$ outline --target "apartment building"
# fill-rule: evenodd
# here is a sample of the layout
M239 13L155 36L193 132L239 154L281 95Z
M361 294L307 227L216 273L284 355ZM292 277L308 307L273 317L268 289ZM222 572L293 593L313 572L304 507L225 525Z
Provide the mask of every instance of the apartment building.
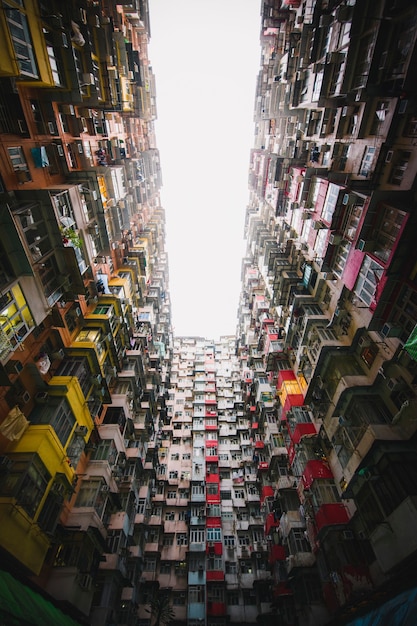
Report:
M250 160L250 192L245 224L248 251L242 263L242 290L239 308L238 353L255 375L249 399L257 427L264 422L258 415L256 390L271 394L278 423L277 434L284 448L270 449L260 485L272 580L272 601L262 620L287 624L341 624L402 623L398 610L408 589L407 615L415 616L415 546L409 531L415 518L414 500L415 416L415 310L407 304L415 298L414 270L416 259L410 237L415 228L415 150L411 147L416 104L411 75L415 57L416 9L403 2L300 2L263 2L261 20L261 66L256 90L255 123L256 137Z
M156 467L155 439L159 417L165 410L171 343L168 261L164 246L164 211L160 205L161 172L153 125L156 115L154 81L148 58L149 12L146 0L122 4L103 2L10 1L2 2L1 23L0 207L2 226L0 237L1 293L0 481L1 621L5 623L70 624L136 623L144 537L143 513Z
M0 231L0 619L6 624L140 626L159 624L223 626L232 623L296 626L390 623L416 620L416 349L416 250L415 246L416 108L413 74L416 58L417 11L413 4L400 0L263 0L260 21L261 64L256 88L254 144L250 154L249 197L244 222L247 249L243 261L236 335L214 339L172 336L168 256L165 249L165 211L160 205L161 169L154 128L156 113L155 85L147 50L151 23L147 0L117 3L107 1L3 0L0 15L0 208L3 227Z

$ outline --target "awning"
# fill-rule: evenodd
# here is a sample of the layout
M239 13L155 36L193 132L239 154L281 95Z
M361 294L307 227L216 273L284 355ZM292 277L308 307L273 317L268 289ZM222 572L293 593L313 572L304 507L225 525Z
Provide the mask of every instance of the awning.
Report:
M38 148L31 148L31 152L35 167L40 168L48 167L50 165L49 161L45 147L40 147Z
M408 338L404 345L404 348L411 357L413 360L417 361L417 326L415 326L415 327Z
M56 607L48 600L38 593L18 581L5 571L0 571L0 621L11 626L20 626L23 624L34 626L55 626L58 624L61 626L80 626L79 622L75 621Z
M16 441L20 439L23 435L30 423L17 405L15 407L11 409L5 419L0 426L0 432L4 437L10 441Z

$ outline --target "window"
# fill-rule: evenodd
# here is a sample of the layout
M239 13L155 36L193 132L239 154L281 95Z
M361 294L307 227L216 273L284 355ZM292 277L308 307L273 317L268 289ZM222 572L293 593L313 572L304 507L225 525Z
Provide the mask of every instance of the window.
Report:
M340 500L337 488L333 480L322 479L322 480L314 482L312 494L314 503L316 507L320 507L322 504L339 502Z
M188 545L188 539L186 534L184 533L178 533L176 536L176 542L177 546L184 546Z
M232 606L238 606L239 604L239 592L235 591L227 591L227 605Z
M365 255L355 288L354 292L366 305L370 306L374 299L375 292L384 270L382 266L377 263L377 262L367 255Z
M83 480L81 487L76 500L75 506L81 508L85 507L90 508L94 508L98 516L101 518L104 511L107 498L107 493L103 491L103 482L101 478L95 478L97 479Z
M359 175L366 177L370 176L373 161L376 150L375 147L368 146L365 150L359 171Z
M237 572L237 566L236 562L232 561L227 561L225 565L225 570L226 574L236 574Z
M45 33L46 47L48 56L54 84L58 86L63 84L62 75L62 71L60 67L59 53L56 52L53 45L52 34L47 32Z
M311 550L310 545L306 538L302 529L297 528L293 528L290 532L288 536L288 542L289 550L291 554L296 554L300 552L310 552Z
M13 350L26 336L30 330L34 326L34 322L30 313L24 297L19 286L15 285L14 287L3 295L1 300L2 304L0 311L0 333L2 337L2 341L0 347L0 357L4 358L13 351ZM0 270L0 277L2 273Z
M207 591L207 596L208 602L224 602L224 588L219 586L210 586Z
M50 424L54 429L59 440L64 448L65 447L76 422L75 417L72 412L69 404L65 398L60 401L58 405L48 405L45 407L40 407L31 414L30 421L34 424Z
M332 269L335 274L340 278L341 278L346 267L346 264L349 253L350 252L351 244L349 241L344 241L337 247L337 251L332 265Z
M206 529L207 535L207 541L210 542L221 541L221 528L208 528Z
M166 547L172 546L174 542L174 536L172 535L165 534L163 538L163 545Z
M207 486L206 490L208 495L217 495L218 493L218 484L216 483L208 483Z
M239 546L245 547L249 546L251 542L250 539L249 535L245 535L240 534L238 537Z
M404 176L408 166L411 155L410 151L399 150L395 155L393 159L393 165L390 177L389 182L394 185L401 185Z
M173 605L176 606L184 606L186 603L186 592L184 591L174 591L173 594Z
M10 454L13 463L11 471L5 474L0 477L0 495L16 497L17 505L23 508L30 517L34 518L47 487L51 477L38 455L18 454L14 455Z
M143 515L144 515L146 511L146 500L145 498L141 498L138 500L137 513Z
M234 547L235 545L235 539L234 535L225 535L224 538L224 545L227 547Z
M247 606L252 606L256 605L256 592L252 590L248 590L248 592L243 595L244 605ZM252 568L248 566L249 571L243 573L250 573L252 572Z
M220 492L221 500L232 500L232 494L230 490L221 490Z
M28 167L26 159L22 147L7 147L8 154L14 171L28 171Z
M221 515L221 509L220 505L212 504L210 504L207 508L207 516L212 517L220 517Z
M5 2L5 13L9 28L17 61L22 75L33 78L38 78L39 76L37 68L27 21L26 15L19 10L15 10L10 4Z
M205 540L205 531L203 530L194 529L190 531L190 543L203 543Z
M408 121L404 131L403 135L409 137L417 137L417 117L413 115Z
M177 495L177 492L175 491L168 491L167 495L167 499L176 499Z
M145 558L144 561L143 566L143 570L149 572L155 572L156 570L156 560L151 558Z
M188 589L188 601L190 604L195 603L203 603L205 600L204 587L201 585L190 585Z
M222 571L223 569L223 561L221 557L209 557L207 561L207 570L214 571Z

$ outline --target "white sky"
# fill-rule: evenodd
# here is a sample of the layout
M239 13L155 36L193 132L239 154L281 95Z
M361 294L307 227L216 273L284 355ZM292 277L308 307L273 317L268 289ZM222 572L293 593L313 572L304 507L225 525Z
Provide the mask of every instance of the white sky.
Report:
M166 246L169 262L169 280L174 332L176 336L197 335L212 339L236 332L237 313L241 281L241 264L245 249L243 238L245 213L249 197L248 182L250 150L254 143L254 124L253 120L256 80L260 65L260 0L150 0L151 35L149 56L156 79L156 100L158 116L156 127L157 145L160 151L163 183L161 202L166 212Z

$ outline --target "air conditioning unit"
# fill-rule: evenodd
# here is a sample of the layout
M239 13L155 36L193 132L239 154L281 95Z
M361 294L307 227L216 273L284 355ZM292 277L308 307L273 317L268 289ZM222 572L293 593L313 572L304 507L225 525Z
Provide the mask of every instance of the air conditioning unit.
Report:
M344 57L344 53L335 51L327 53L326 58L326 63L341 63ZM331 16L327 16L325 17L329 17Z
M368 346L370 342L369 336L365 335L361 337L360 337L358 341L358 347L362 348Z
M20 134L22 134L24 135L28 134L28 129L26 123L26 121L21 119L18 119L17 122Z
M74 116L75 114L75 110L74 105L70 104L64 104L60 106L62 111L65 115L69 115Z
M64 484L60 482L55 482L52 487L52 491L55 495L64 496L65 496L66 492L66 488Z
M342 204L346 206L348 204L349 200L349 194L347 193L345 194L344 195L342 200Z
M93 73L83 73L82 76L82 85L86 85L85 86L89 85L93 85L95 82L95 78Z
M18 360L13 359L9 361L8 362L5 367L7 373L12 374L19 374L23 369L23 364Z
M393 325L394 324L389 323L385 323L382 328L380 332L381 335L386 338L391 337L400 337L402 333L402 327Z
M338 245L340 244L342 240L342 236L340 234L332 233L329 237L329 244L332 245Z
M46 392L37 392L35 396L35 402L38 404L44 404L47 402L48 398L48 393Z
M392 377L392 378L387 379L386 384L387 386L390 391L393 391L399 387L401 383L400 382L397 378Z
M375 248L375 243L372 239L368 241L363 239L359 239L356 246L358 250L365 252L369 251L373 251Z
M1 456L0 457L0 475L3 474L10 472L12 468L13 464L13 461L8 457L3 455Z
M29 392L27 391L25 391L19 395L18 398L18 402L21 403L26 404L31 400L31 396Z
M108 493L110 489L108 485L106 484L101 487L101 492Z
M320 220L313 220L313 226L314 230L319 230L326 227L325 226Z
M88 430L87 426L81 425L80 425L75 428L75 434L82 436L83 436L87 435L88 431Z
M57 130L54 122L50 121L47 123L49 132L51 135L55 135L57 134Z
M350 6L340 6L336 11L335 16L337 21L341 23L348 22L352 19L352 7Z
M91 589L93 582L92 576L89 574L83 574L78 577L78 583L80 588L85 591L89 591Z
M262 558L262 554L258 553L257 552L256 557L257 559L261 559Z
M329 14L321 14L319 24L320 28L326 28L330 26L332 24L333 20L333 16ZM334 53L328 53L326 59L327 61L327 57ZM332 61L328 61L326 62L330 62Z

